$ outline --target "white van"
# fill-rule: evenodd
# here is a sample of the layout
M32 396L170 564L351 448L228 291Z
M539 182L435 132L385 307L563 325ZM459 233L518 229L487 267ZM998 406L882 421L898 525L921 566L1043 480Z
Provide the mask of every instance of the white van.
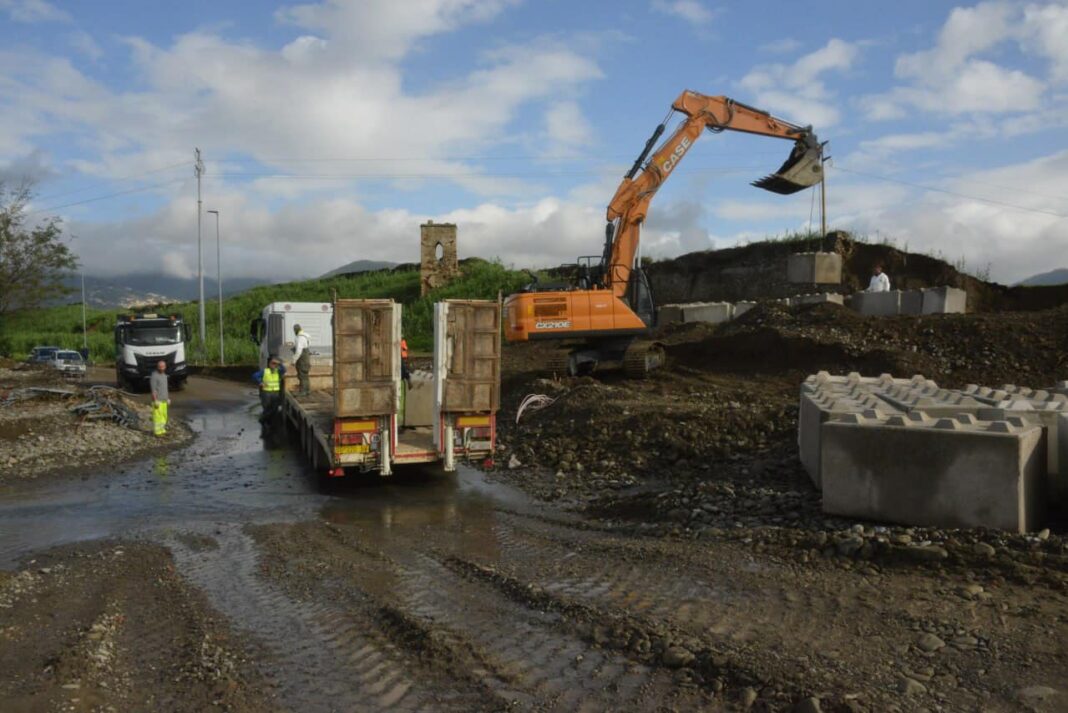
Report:
M264 307L259 318L252 320L250 327L251 338L260 346L259 361L260 368L266 367L269 357L276 356L286 364L292 366L295 346L294 326L299 324L309 337L310 350L313 363L325 364L332 362L332 323L333 311L331 303L299 302L275 302Z

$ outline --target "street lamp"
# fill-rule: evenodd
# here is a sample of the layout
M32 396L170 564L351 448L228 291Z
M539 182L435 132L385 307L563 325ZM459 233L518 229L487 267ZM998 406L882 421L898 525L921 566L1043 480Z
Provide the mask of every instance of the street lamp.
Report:
M219 217L220 215L218 210L208 210L207 213L215 215L216 223L217 245L217 266L218 298L219 324L219 335L220 339L219 352L220 366L225 365L224 346L223 298L223 282L221 264L221 247L219 227Z

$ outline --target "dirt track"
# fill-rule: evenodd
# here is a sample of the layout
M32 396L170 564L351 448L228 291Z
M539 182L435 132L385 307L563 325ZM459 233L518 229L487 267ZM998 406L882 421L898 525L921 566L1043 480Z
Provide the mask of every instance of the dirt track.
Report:
M810 321L767 315L739 335L684 333L666 336L673 354L696 353L706 339L724 348L643 383L613 377L545 383L527 369L538 357L533 350L509 351L508 401L500 422L514 420L515 401L535 389L561 398L502 435L508 447L499 472L405 473L387 484L356 480L326 487L309 474L282 440L258 438L252 389L205 379L174 400L199 436L184 450L70 479L17 485L0 495L0 708L7 710L292 710L483 710L1058 711L1068 707L1068 545L1060 529L1025 536L884 526L825 518L792 449L797 378L815 357L833 368L872 368L876 360L939 359L948 347L933 339L927 355L907 349L910 325L896 332L904 347L876 353L835 315ZM790 358L755 374L742 346L747 333L766 328L798 342ZM1044 332L1017 325L1014 347L1038 378L1061 368ZM982 356L954 368L952 379L983 377ZM626 460L625 445L647 456L640 466ZM830 332L846 347L828 357Z

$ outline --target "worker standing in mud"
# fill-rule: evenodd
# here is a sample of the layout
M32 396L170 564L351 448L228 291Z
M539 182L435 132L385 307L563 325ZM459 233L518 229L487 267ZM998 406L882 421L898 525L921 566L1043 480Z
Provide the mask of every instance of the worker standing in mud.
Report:
M294 361L297 371L300 386L299 395L306 396L310 394L310 341L308 336L303 330L300 324L295 324L294 329L296 336L295 342Z
M152 400L152 408L153 430L155 436L160 437L165 435L168 418L169 402L169 387L165 361L160 360L155 371L150 375L150 388Z
M259 384L259 392L262 410L259 420L261 425L268 426L281 406L282 394L282 379L287 371L276 356L271 356L266 368L256 371L253 375L253 380Z
M886 292L890 291L890 282L888 276L885 274L882 263L876 263L873 268L873 273L868 288L864 291L871 292Z

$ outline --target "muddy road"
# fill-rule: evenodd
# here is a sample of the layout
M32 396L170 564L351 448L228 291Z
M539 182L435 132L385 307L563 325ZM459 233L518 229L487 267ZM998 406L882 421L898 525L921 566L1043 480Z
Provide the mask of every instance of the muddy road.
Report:
M358 479L324 484L313 476L284 441L261 439L253 390L221 381L195 379L174 400L176 413L188 419L198 437L183 450L128 465L0 490L0 710L472 711L771 710L1063 710L1068 600L1062 579L1016 577L937 564L927 567L857 566L754 543L733 533L696 540L645 536L537 502L473 469L407 472L386 483Z

